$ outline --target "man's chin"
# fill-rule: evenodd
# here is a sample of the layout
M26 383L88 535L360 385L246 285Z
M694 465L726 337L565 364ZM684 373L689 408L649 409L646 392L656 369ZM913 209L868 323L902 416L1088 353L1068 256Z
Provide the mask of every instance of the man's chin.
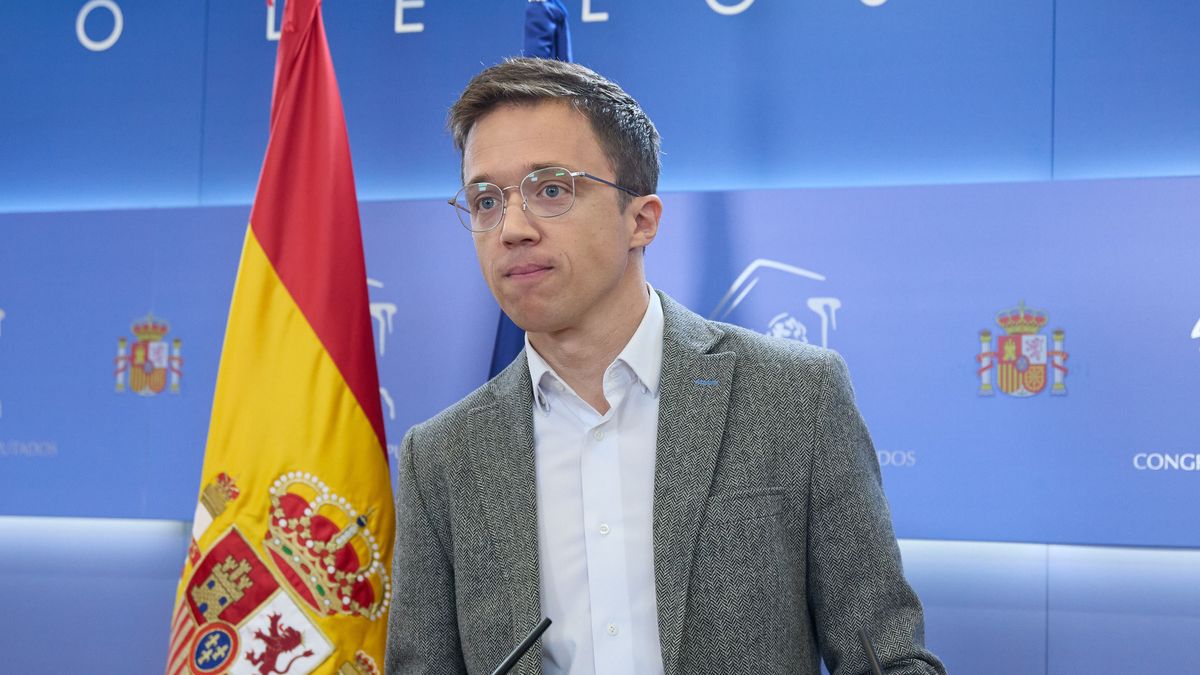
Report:
M547 333L557 331L561 326L561 317L552 316L550 312L536 310L526 307L508 306L500 305L507 316L521 329L530 333Z

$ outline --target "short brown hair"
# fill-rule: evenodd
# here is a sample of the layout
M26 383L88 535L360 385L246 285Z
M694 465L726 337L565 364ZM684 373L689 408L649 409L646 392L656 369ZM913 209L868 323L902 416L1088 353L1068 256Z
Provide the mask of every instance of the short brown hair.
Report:
M521 104L560 99L565 100L588 119L599 144L615 170L616 182L641 195L655 193L660 167L660 138L656 128L637 102L614 82L581 65L549 59L523 57L510 59L482 71L473 78L450 110L447 123L457 149L463 152L469 132L478 120L499 105L513 103ZM620 191L622 209L629 202L630 196Z

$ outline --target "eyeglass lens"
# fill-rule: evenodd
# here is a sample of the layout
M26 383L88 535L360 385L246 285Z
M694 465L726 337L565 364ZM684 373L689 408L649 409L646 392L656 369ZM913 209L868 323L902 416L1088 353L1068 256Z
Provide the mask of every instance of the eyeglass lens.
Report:
M554 217L567 212L573 205L575 197L575 179L568 170L557 167L550 167L537 170L527 175L519 185L521 197L530 212L538 217ZM492 229L498 225L506 202L504 191L497 185L490 183L471 183L461 189L455 199L456 211L465 226L474 231L484 231Z

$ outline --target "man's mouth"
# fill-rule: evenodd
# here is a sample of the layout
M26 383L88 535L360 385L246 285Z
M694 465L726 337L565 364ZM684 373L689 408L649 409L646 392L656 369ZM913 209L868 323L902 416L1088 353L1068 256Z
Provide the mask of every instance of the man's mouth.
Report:
M504 276L516 280L531 279L539 276L553 269L551 266L539 264L524 264L512 267L505 272Z

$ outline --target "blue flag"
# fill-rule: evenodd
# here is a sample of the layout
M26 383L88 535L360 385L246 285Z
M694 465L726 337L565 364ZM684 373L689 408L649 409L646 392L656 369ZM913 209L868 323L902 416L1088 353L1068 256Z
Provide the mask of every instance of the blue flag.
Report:
M571 43L567 11L561 0L530 0L526 7L523 56L553 59L572 62Z
M526 6L523 56L545 58L572 61L571 44L567 11L561 0L529 0ZM489 374L492 378L510 364L524 347L524 332L511 321L502 310L499 319Z

